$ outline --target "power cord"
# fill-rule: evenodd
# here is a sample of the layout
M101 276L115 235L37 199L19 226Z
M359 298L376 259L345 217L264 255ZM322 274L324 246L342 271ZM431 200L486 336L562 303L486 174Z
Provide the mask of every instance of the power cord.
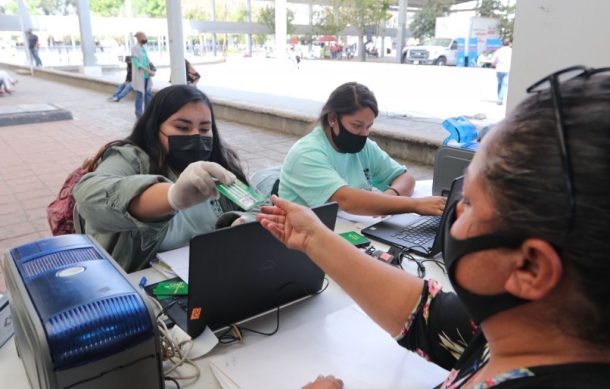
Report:
M171 377L164 377L164 380L167 381L173 382L177 389L181 389L180 388L179 382L175 379Z
M393 246L392 245L390 252L398 258L398 266L403 269L402 263L404 258L415 263L417 267L417 273L418 277L423 279L426 275L426 269L424 265L427 262L432 262L436 264L446 276L447 273L444 264L441 260L436 259L432 258L419 259L412 255L409 251L412 247L407 248L403 249Z
M168 328L166 322L169 318L166 314L167 310L177 303L176 299L163 307L155 298L148 296L155 306L158 312L156 315L156 323L160 337L162 361L169 366L163 370L164 380L172 382L180 389L179 380L185 381L192 380L192 383L197 381L201 374L200 370L188 356L193 347L193 343L192 339L179 341ZM188 366L193 372L188 375L176 375L177 369L182 366Z
M271 336L275 334L279 331L280 323L280 303L275 307L276 319L275 328L269 332L264 332L236 324L231 324L226 330L217 335L220 344L229 344L237 342L244 342L244 332L249 332L265 336ZM329 281L326 277L324 278L325 284L319 291L311 294L314 295L319 295L327 289L329 285ZM278 289L278 301L279 299L279 293L285 288L294 284L289 282Z

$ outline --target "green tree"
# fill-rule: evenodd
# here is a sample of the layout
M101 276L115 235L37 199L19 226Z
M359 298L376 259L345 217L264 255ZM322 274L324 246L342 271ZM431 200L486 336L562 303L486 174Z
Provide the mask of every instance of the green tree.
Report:
M257 14L255 20L258 24L263 24L269 28L271 34L275 34L275 7L267 6L268 7L261 8ZM294 17L294 13L291 9L287 9L287 34L290 34L294 32L295 28L293 24ZM256 34L255 39L260 44L264 43L267 39L267 34Z
M196 20L209 20L211 19L210 12L207 11L201 8L191 8L189 9L184 9L183 12L183 16L185 19Z
M340 14L339 9L341 2L340 0L333 1L332 7L325 7L320 10L315 12L313 15L312 31L314 35L337 35L342 30L347 27L347 21Z
M427 0L426 4L417 12L410 26L411 32L415 38L421 39L434 36L435 31L436 19L438 17L446 15L449 11L452 4L453 4L453 0Z
M501 10L501 15L499 25L500 34L503 39L510 39L512 42L513 36L514 27L515 5L511 6L503 6Z
M274 35L275 31L275 7L269 6L260 9L258 13L256 18L256 22L267 26ZM290 34L294 32L295 28L293 23L294 17L294 13L291 9L287 9L287 33Z
M377 30L382 21L388 18L389 1L385 0L344 0L342 4L341 13L341 17L345 18L349 25L355 28L358 34L359 57L361 61L365 61L364 36L366 32Z
M480 0L477 12L479 16L486 17L495 18L498 16L497 14L502 5L499 0Z
M15 1L13 0L0 0L0 15L16 15L18 14L17 5Z
M499 0L480 0L477 12L479 16L496 18L500 21L498 26L502 39L507 38L512 40L515 8L515 6L505 5L503 1Z
M201 0L194 1L192 0L181 0L182 10L182 14L185 19L196 20L211 20L211 1Z
M34 15L68 15L76 13L76 0L30 0L26 3L28 10L29 14Z
M234 21L239 22L247 22L248 18L247 17L247 10L245 7L241 7L237 9L237 10L233 15L233 17Z
M124 5L124 1L120 0L90 0L89 6L91 13L101 16L106 17L114 17L120 15Z
M157 18L166 16L166 4L165 0L133 0L132 5L134 12L134 16L149 17L157 17Z
M271 34L275 34L275 7L265 7L260 9L259 10L255 19L257 23L264 24L271 32ZM292 22L294 19L294 12L288 8L286 11L286 18L287 24L286 29L286 33L291 34L294 32L294 25ZM260 44L264 44L267 40L267 34L257 34L255 40Z

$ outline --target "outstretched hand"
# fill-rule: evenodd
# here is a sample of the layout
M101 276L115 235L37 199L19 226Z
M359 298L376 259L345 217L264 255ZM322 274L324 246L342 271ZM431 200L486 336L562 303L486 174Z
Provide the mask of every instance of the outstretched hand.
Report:
M314 234L326 228L317 217L309 208L289 202L274 195L272 199L274 206L263 206L260 213L257 215L257 219L265 229L267 229L271 234L290 248L302 251L306 251L309 244Z

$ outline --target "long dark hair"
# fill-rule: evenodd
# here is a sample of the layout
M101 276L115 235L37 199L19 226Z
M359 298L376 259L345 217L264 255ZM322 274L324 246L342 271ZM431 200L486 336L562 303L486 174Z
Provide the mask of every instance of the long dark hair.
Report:
M377 101L372 91L364 85L354 82L347 82L336 88L331 94L323 107L321 112L315 124L322 126L325 130L328 126L328 115L333 112L339 117L352 114L364 108L370 108L374 113L376 118L378 114L378 108Z
M551 92L547 91L531 96L521 103L495 130L486 150L486 164L482 171L482 179L495 205L497 226L521 236L542 238L552 244L558 251L565 269L564 276L573 281L580 293L569 295L553 315L563 329L597 345L610 345L610 225L610 135L610 75L600 74L589 77L581 77L562 83L560 87L567 147L571 155L575 205L574 217L569 210L569 197L558 139L556 118Z
M131 134L126 140L142 148L148 155L150 159L150 173L167 175L168 167L166 163L165 153L159 140L159 131L161 124L185 105L192 102L201 102L210 109L213 138L213 146L210 161L215 162L232 172L243 182L247 182L237 155L233 150L224 145L218 130L212 105L209 99L203 92L196 88L188 85L173 85L160 90L153 98L143 114L136 123Z

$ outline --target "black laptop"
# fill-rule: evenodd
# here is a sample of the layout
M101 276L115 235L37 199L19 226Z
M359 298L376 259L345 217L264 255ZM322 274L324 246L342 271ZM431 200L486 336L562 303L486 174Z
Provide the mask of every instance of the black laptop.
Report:
M299 251L288 249L257 222L224 228L194 237L190 242L188 296L180 298L177 302L167 309L167 315L193 338L202 333L207 325L213 331L241 321L318 292L322 287L325 275L308 257ZM334 229L338 207L336 203L329 203L313 209L316 214L328 228ZM168 301L162 301L163 305L168 305Z
M442 216L422 216L412 213L395 215L361 230L363 234L384 243L417 253L419 255L426 257L433 257L441 251L442 247L442 243L440 235L440 227L446 217L448 206L447 206ZM458 177L452 182L447 201L447 205L451 204L461 197L463 182L463 177Z

